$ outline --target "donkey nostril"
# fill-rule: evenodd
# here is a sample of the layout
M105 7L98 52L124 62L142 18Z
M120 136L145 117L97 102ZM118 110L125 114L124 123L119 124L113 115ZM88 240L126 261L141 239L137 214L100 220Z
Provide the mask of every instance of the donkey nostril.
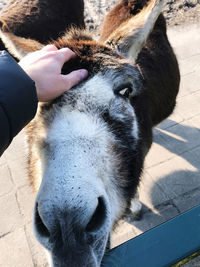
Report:
M36 204L35 220L35 226L37 230L37 231L40 235L44 237L48 237L49 239L50 235L50 234L47 228L43 222L39 214L38 208L38 204Z
M98 200L98 204L94 213L91 219L87 225L86 228L86 232L95 232L99 230L105 221L106 217L106 207L104 201L102 197L99 197Z

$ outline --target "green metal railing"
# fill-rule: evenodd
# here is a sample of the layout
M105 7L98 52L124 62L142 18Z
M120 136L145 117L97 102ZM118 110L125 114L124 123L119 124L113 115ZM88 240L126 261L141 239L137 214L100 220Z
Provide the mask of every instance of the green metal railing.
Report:
M134 238L111 250L103 259L102 267L165 267L173 265L192 254L200 250L200 205L162 224Z

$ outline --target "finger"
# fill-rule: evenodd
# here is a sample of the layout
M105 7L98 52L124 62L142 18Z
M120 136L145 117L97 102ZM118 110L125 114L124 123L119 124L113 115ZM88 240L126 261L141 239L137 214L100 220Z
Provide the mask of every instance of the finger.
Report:
M63 76L64 86L66 90L68 90L79 83L83 80L87 78L88 74L88 71L84 69L79 69L81 70L77 70L72 72L67 75L61 75Z
M58 49L57 56L58 56L61 63L63 64L73 58L77 56L76 55L71 49L67 48L63 48L59 50Z
M59 49L54 45L51 44L44 46L41 50L49 52L48 51L50 52L52 51L56 51Z

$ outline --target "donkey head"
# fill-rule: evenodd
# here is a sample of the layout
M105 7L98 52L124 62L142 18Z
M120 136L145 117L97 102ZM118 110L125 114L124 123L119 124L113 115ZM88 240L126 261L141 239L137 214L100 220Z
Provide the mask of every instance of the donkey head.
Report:
M142 79L139 71L134 63L157 18L160 13L163 1L153 0L139 14L123 23L102 42L95 42L89 35L82 32L73 30L54 43L58 48L69 47L78 55L77 60L63 66L63 73L67 73L74 68L83 67L88 69L90 74L88 79L64 94L59 98L50 103L42 104L35 119L29 126L28 133L30 152L30 174L34 188L38 191L34 211L34 228L36 236L43 246L50 252L54 266L99 266L103 257L108 239L114 225L125 213L136 190L143 165L144 153L149 147L148 139L151 134L150 126L146 131L146 139L140 139L142 129L137 119L141 104L144 108L144 119L148 117L148 112L145 108L145 100L142 96ZM19 57L42 46L38 42L17 37L5 31L6 26L0 35L12 53Z

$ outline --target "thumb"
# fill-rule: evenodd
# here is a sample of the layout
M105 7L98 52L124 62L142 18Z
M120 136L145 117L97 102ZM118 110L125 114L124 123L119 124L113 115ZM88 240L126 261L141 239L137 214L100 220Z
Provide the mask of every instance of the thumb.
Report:
M79 83L86 78L87 78L88 74L88 71L84 69L80 69L80 70L73 71L67 75L62 75L66 91L67 90L68 90Z

